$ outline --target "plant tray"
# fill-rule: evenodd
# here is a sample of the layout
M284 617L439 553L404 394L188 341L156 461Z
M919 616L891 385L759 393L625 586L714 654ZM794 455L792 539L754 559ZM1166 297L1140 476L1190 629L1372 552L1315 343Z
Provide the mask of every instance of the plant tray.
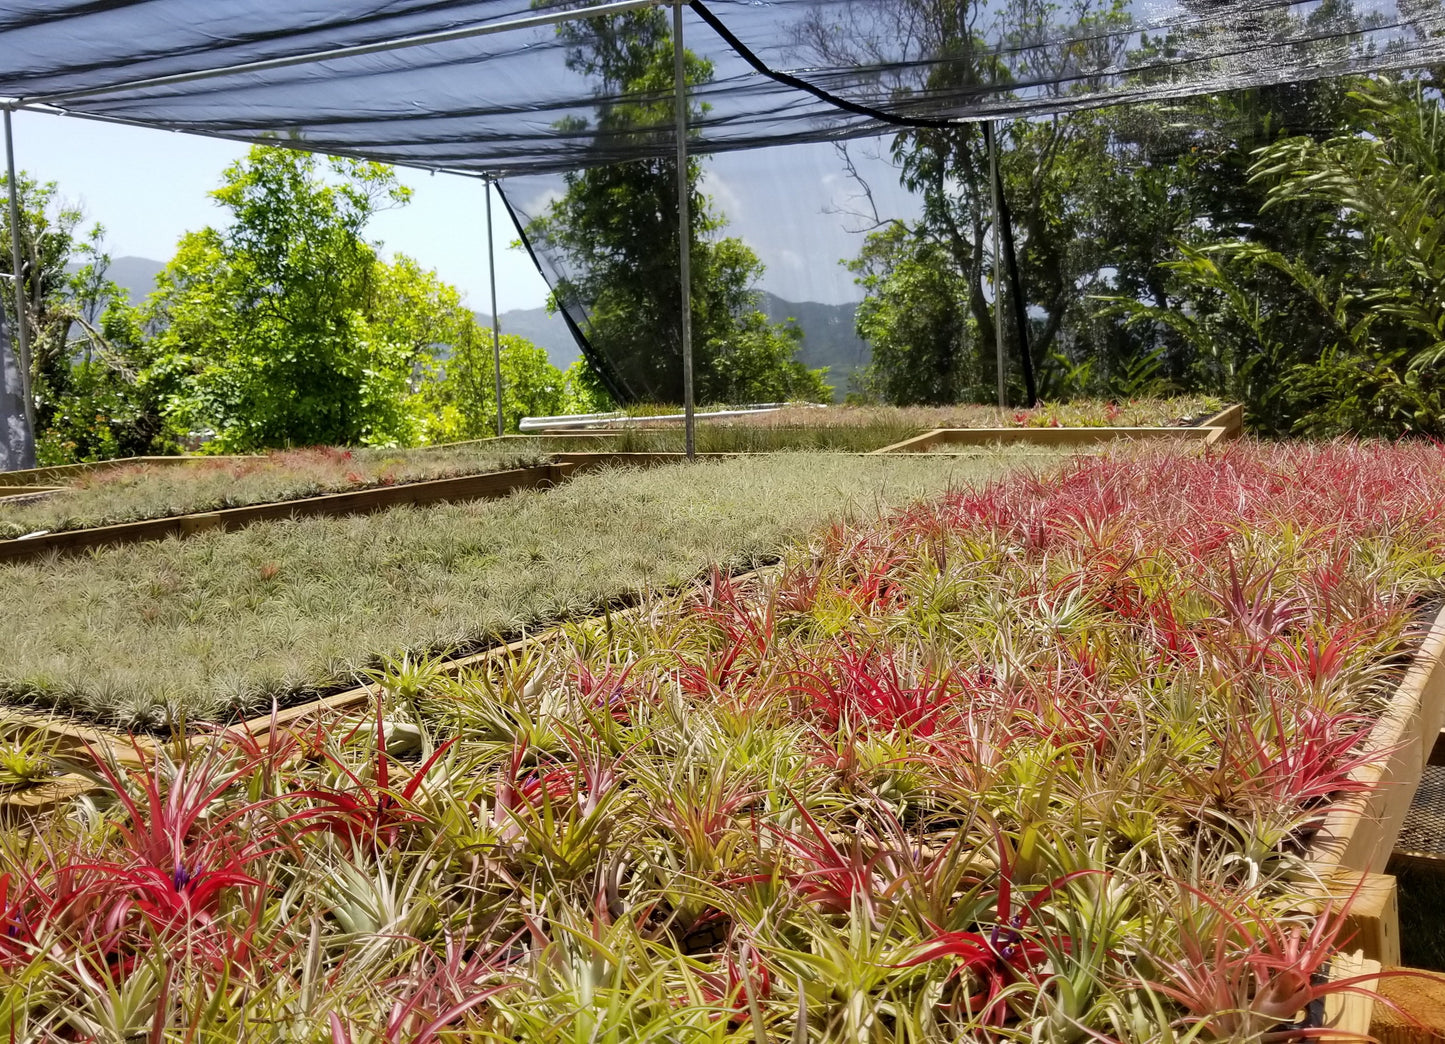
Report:
M1170 438L1201 441L1207 445L1239 437L1243 428L1243 406L1233 404L1199 425L1167 427L1033 427L936 429L875 451L879 454L938 452L944 446L974 447L995 444L1050 446L1054 447L1085 446L1120 439L1132 440Z
M1400 835L1445 718L1445 608L1441 609L1421 641L1409 666L1365 742L1365 751L1378 753L1378 759L1355 770L1350 777L1366 786L1362 793L1343 799L1330 809L1307 854L1307 861L1324 876L1336 868L1373 873L1382 873Z

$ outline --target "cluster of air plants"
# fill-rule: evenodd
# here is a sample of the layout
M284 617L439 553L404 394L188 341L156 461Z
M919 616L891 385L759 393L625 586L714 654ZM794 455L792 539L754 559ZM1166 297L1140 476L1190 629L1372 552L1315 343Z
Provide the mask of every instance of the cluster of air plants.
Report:
M770 558L829 519L907 502L920 494L996 477L1020 459L1010 451L945 462L832 454L785 454L646 470L616 469L583 474L552 490L523 492L501 500L397 508L373 515L267 522L237 530L114 548L83 557L0 564L1 699L52 706L125 727L164 731L176 723L221 722L264 712L274 699L289 703L357 684L359 672L386 657L471 650L529 629L635 597L639 589L685 585L717 563L735 567Z
M588 622L459 678L408 661L377 674L377 706L349 720L313 721L264 741L236 733L125 775L106 767L103 799L4 836L0 883L0 1019L17 1039L183 1039L807 1042L1005 1040L1236 1041L1308 1038L1322 996L1357 986L1326 974L1343 937L1340 904L1320 906L1304 854L1323 811L1349 789L1359 747L1445 569L1445 452L1437 447L1242 447L1211 455L1159 451L1078 461L1050 479L1016 477L824 532L771 570Z
M18 504L0 502L0 538L12 538L35 532L87 528L160 517L296 499L361 488L495 471L538 464L547 460L544 443L536 440L508 440L409 450L324 447L273 452L258 457L201 459L183 464L136 463L88 473L72 481L68 489Z
M765 452L794 449L869 452L938 428L1049 427L1144 427L1194 425L1217 413L1224 405L1218 400L1198 396L1167 399L1140 399L1121 402L1087 401L1043 404L1034 409L1008 409L966 404L942 407L791 406L775 411L699 422L695 445L700 452ZM588 447L614 451L664 452L682 450L682 436L675 420L619 428L615 434L588 436ZM642 407L639 416L676 415L675 407Z

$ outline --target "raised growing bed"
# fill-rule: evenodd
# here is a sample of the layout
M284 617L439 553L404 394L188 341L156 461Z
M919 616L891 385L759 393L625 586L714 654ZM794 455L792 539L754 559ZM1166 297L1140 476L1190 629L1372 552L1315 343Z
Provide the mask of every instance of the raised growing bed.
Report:
M549 464L540 466L372 488L213 511L198 512L112 525L42 533L0 541L0 562L29 560L55 554L74 554L97 548L172 537L184 537L213 530L232 530L264 521L294 518L364 514L404 504L421 505L451 501L504 497L520 490L545 488L565 480L571 469L568 465Z
M107 467L84 465L55 469L46 484L63 486L46 498L0 498L0 538L23 538L45 533L87 529L204 513L516 469L550 462L539 439L498 443L402 450L316 448L281 451L258 457L202 457L146 458L109 462ZM10 472L11 489L30 487Z
M1117 440L1176 439L1195 440L1211 445L1241 436L1243 429L1243 407L1234 404L1194 424L1161 426L1033 426L938 428L874 451L881 454L897 453L946 452L954 448L997 444L1012 445L1022 444L1055 447L1081 447Z
M1319 916L1310 839L1376 752L1359 742L1392 717L1401 684L1377 665L1406 649L1407 602L1438 588L1440 462L1414 450L1335 447L1096 461L1044 482L1026 478L825 533L771 574L744 582L719 577L688 598L550 636L540 649L514 648L471 677L449 680L401 665L385 673L375 714L236 743L245 778L187 846L222 845L207 823L251 824L267 854L233 841L234 866L351 904L344 924L246 927L266 903L176 927L213 954L232 930L276 940L266 979L287 992L311 960L366 975L355 905L377 873L390 896L412 872L462 883L436 902L462 905L465 953L510 955L446 1008L457 1031L531 1038L530 1018L604 1020L618 1010L676 1036L709 1025L743 1040L804 1035L863 1040L877 1019L945 1020L961 1039L999 1021L1045 1040L1084 1028L1133 1041L1169 1031L1291 1035L1285 1026L1310 994L1324 994L1324 1019L1338 1031L1368 1032L1369 1011L1338 990L1376 965L1335 952L1325 986L1307 980L1343 938ZM365 1021L372 993L336 980L287 1017ZM403 1003L394 991L428 979L426 946L403 975L370 979L383 1006ZM104 941L119 963L158 959L149 935ZM421 738L413 760L384 758L406 724ZM35 853L26 886L49 896L47 849ZM438 941L443 927L389 922L382 931ZM60 965L31 970L67 998L73 977ZM187 847L174 866L174 892L202 865ZM85 850L84 866L119 866L124 850ZM586 997L569 992L572 967L589 969ZM124 898L140 862L103 893ZM147 772L130 786L160 787L166 776ZM290 824L278 844L268 823Z
M452 503L420 509L405 506L375 516L301 519L120 548L98 555L0 565L10 598L0 608L0 630L7 633L7 655L0 662L0 692L6 700L144 730L166 730L184 722L225 719L354 685L359 672L389 655L428 655L448 648L469 652L543 622L571 617L645 587L670 587L721 561L752 562L833 517L1000 474L1013 464L1008 457L947 463L841 455L785 455L744 461L724 459L676 469L615 468L544 492L525 491L500 501ZM566 462L583 472L604 462L592 458Z
M239 461L261 459L253 456L177 456L142 456L66 465L56 465L0 472L0 488L19 486L63 487L65 483L87 475L122 468L141 466L157 467L188 466L224 460Z
M1087 402L1042 406L1033 410L1006 410L977 405L934 407L795 406L697 423L697 448L709 451L763 452L786 449L875 452L921 439L920 445L939 446L953 430L974 433L960 436L960 443L985 444L1001 440L1043 446L1085 444L1105 438L1097 433L1091 440L1057 433L1084 430L1134 431L1134 438L1173 433L1236 420L1216 399L1184 398L1113 403ZM624 427L601 426L583 431L560 429L546 432L556 442L618 450L680 450L682 415L650 417Z

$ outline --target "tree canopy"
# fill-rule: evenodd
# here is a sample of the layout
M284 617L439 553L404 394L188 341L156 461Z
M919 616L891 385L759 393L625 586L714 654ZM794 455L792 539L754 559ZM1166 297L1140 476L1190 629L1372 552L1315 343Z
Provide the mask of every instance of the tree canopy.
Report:
M675 158L661 157L582 170L565 176L566 193L528 226L528 233L562 262L566 274L553 286L552 307L586 306L585 328L597 381L626 400L682 402L681 308ZM688 163L690 273L695 396L706 403L829 398L821 373L810 371L795 359L801 334L796 329L771 323L757 305L755 289L764 269L756 254L739 239L721 236L727 221L699 189L702 167L695 158ZM557 30L567 47L569 68L598 79L600 97L595 127L610 135L625 133L662 143L672 141L674 56L666 14L656 9L564 24ZM712 66L688 52L684 64L690 85L711 79Z
M189 445L230 452L313 444L407 445L496 434L491 334L480 330L457 290L404 254L385 259L364 232L380 208L405 205L410 194L389 167L259 146L224 172L214 196L230 220L184 235L148 299L133 305L106 275L108 262L99 225L82 234L80 209L59 204L58 187L22 177L23 223L36 410L41 464L175 450ZM572 386L537 347L519 338L504 338L505 415L512 428L525 413L565 410Z

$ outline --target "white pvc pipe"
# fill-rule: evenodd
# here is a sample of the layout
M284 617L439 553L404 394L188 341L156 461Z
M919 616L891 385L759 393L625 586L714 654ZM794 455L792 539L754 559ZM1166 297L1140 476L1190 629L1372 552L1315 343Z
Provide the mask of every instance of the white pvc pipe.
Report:
M525 433L537 432L552 429L581 429L600 425L624 427L646 423L679 422L686 424L688 419L686 414L671 414L631 417L618 413L611 414L565 415L546 417L527 417L520 420L520 430ZM709 419L732 418L765 414L782 410L786 404L776 403L726 410L692 414L694 419Z

